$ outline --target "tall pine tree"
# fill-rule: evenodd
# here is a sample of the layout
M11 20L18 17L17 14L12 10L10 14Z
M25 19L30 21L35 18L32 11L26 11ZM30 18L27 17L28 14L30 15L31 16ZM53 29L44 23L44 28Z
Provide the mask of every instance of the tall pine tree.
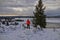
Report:
M45 7L42 6L44 6L42 2L42 0L39 0L37 5L36 6L35 11L33 13L35 18L33 18L33 22L32 20L33 26L37 28L37 25L39 25L41 29L44 28L46 28L46 15L44 15L44 13Z

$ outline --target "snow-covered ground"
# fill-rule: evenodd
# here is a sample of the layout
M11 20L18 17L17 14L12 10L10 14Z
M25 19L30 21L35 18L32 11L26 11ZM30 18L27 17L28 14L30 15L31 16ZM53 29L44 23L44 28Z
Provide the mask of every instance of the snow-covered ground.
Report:
M26 20L25 18L24 22L19 22L19 25L16 26L11 25L9 26L5 26L5 28L5 32L0 33L0 40L60 40L60 29L52 29L54 28L49 29L47 28L43 29L43 31L35 29L32 27L32 23L30 27L32 28L30 29L24 29L22 25L23 24L24 24ZM11 28L9 27L13 27L13 28ZM15 30L14 27L16 28ZM2 26L4 26L3 24ZM7 27L8 27L7 29L6 27Z
M0 40L60 40L60 29L56 29L55 31L52 29L44 29L43 31L39 30L36 30L36 32L34 32L34 29L26 29L20 28L16 28L16 30L9 30L9 32L6 31L5 33L0 33Z

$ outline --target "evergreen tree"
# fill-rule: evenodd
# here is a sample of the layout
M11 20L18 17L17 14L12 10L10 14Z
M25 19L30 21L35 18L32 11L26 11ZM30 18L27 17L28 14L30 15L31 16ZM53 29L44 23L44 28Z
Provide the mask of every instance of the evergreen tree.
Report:
M39 25L41 29L46 27L46 15L44 15L45 6L44 8L43 5L42 0L39 0L37 5L36 6L35 11L33 13L35 18L33 18L33 22L32 20L33 26L37 28L37 25Z

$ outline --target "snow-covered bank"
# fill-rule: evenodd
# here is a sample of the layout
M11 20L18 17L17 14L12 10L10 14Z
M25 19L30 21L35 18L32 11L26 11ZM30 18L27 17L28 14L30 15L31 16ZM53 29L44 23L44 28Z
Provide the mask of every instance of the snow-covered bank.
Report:
M0 40L60 40L60 29L56 29L55 33L53 30L54 29L44 29L44 31L40 31L39 29L36 33L32 30L34 29L24 29L26 30L20 29L18 29L10 33L7 32L7 34L0 34Z

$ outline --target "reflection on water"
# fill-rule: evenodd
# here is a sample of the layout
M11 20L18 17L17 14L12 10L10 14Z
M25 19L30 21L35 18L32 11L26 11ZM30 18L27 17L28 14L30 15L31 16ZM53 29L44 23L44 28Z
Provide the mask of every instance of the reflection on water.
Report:
M46 22L56 23L60 23L60 18L46 18Z

